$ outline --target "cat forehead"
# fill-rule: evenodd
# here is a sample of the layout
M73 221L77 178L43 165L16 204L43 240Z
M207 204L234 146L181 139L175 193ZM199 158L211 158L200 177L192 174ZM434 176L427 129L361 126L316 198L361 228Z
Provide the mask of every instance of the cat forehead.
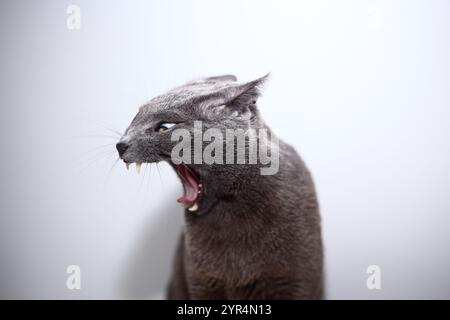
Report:
M192 82L173 89L164 94L157 96L141 107L141 111L150 111L157 112L180 105L187 104L197 98L205 97L206 98L216 96L221 93L225 93L225 89L236 85L236 83L232 81L209 82L203 81L198 81L196 82Z

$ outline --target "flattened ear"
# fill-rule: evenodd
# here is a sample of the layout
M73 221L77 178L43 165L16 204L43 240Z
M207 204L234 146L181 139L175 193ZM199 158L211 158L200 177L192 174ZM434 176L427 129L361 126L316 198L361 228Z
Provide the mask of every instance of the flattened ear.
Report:
M203 79L203 81L208 82L213 82L230 81L235 82L237 81L237 77L233 75L223 75L219 76L210 77Z
M252 106L254 107L258 98L261 94L261 90L264 84L268 79L270 75L270 72L264 76L255 80L234 86L229 88L229 101L227 105L238 109Z
M237 80L236 76L232 75L223 75L219 76L216 76L198 79L197 80L193 80L187 83L188 85L192 85L205 83L214 84L222 82L227 82L231 83L232 82L236 82Z

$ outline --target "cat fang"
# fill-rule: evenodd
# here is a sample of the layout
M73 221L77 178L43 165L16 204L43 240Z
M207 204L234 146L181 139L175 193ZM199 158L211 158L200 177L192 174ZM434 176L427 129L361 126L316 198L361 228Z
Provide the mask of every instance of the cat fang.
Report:
M200 176L191 168L183 164L176 165L172 162L171 164L174 168L182 183L184 191L184 195L177 200L184 208L191 212L195 212L199 210L199 204L200 198L202 194L202 184L200 180ZM139 175L141 169L142 163L136 161L136 170ZM126 162L125 163L127 170L129 170L130 163Z

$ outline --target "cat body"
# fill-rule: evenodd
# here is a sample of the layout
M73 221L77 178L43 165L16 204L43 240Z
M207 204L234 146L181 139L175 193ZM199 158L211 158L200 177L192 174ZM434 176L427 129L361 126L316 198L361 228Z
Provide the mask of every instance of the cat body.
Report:
M184 164L174 163L172 151L175 143L167 134L175 128L192 131L193 121L203 120L204 130L217 127L220 132L232 128L265 130L275 137L259 114L256 103L260 93L259 88L266 77L239 85L234 76L220 76L189 83L151 101L142 107L118 145L119 155L127 163L167 161L174 167L182 182L186 194L178 201L187 207L185 211L185 227L178 244L174 259L173 270L168 289L168 299L316 299L321 298L323 257L318 201L311 175L300 157L292 147L277 138L277 146L269 145L269 150L277 151L278 171L273 174L261 174L262 164L214 164L194 163Z

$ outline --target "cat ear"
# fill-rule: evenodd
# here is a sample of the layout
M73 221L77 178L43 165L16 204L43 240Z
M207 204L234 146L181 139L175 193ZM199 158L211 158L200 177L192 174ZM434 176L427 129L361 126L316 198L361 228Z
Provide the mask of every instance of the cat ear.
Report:
M202 80L205 82L215 82L230 81L235 82L237 81L237 77L233 75L220 75L222 76L217 76L205 78Z
M228 89L228 101L226 105L239 111L243 111L242 109L250 108L251 110L255 108L256 102L258 98L261 94L261 90L263 86L270 76L270 72L264 76L255 80L250 81L245 83L231 86Z
M202 83L214 84L224 82L236 82L237 80L236 76L232 75L223 75L219 76L216 76L204 78L193 80L187 83L189 85L204 84Z

